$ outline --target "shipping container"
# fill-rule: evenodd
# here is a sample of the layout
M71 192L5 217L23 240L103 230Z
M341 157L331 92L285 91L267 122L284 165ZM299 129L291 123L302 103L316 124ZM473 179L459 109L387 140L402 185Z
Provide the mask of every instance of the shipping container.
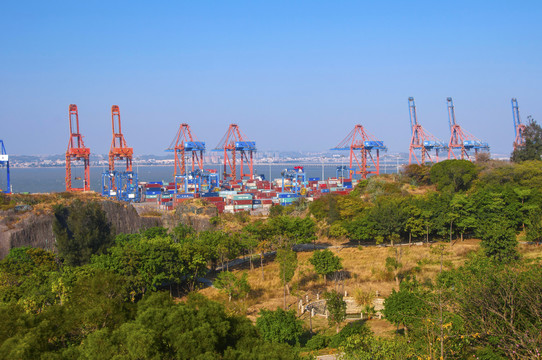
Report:
M253 201L254 200L234 200L232 201L233 205L252 205Z
M239 194L237 195L233 195L232 199L235 200L252 200L253 196L250 194Z
M177 195L176 193L176 198L179 199L195 198L194 197L195 193L178 193Z

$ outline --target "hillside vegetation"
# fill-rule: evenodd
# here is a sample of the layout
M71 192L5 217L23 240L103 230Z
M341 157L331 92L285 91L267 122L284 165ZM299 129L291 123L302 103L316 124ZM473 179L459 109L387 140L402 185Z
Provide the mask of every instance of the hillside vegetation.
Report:
M542 322L542 248L538 245L542 231L542 168L539 160L513 164L489 161L477 164L454 159L428 167L408 166L402 174L374 177L362 182L347 196L325 196L310 203L303 201L287 207L273 207L269 217L252 217L243 213L212 217L209 229L201 232L179 222L169 230L159 227L115 236L93 199L53 206L57 253L27 247L14 249L0 264L0 315L4 330L0 331L0 358L89 358L254 359L309 358L318 352L340 352L351 359L462 359L472 357L483 359L540 359ZM385 298L384 319L346 321L345 291L368 318L376 315L372 300L376 297ZM305 303L326 298L328 317L311 317L298 308L299 299ZM9 207L10 198L2 202Z

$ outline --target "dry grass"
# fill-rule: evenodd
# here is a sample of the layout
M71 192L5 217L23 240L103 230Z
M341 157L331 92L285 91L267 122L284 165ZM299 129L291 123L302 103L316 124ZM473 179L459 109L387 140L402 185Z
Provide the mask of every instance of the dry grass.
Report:
M381 297L386 297L397 287L393 274L388 272L385 267L386 257L395 255L395 251L400 249L402 266L401 270L402 276L414 275L422 282L434 280L440 270L440 258L434 251L440 244L393 247L351 247L331 250L342 258L343 267L347 276L339 286L329 278L326 285L323 279L315 274L308 260L312 256L312 252L298 252L299 265L291 284L291 293L287 297L288 308L297 310L296 302L308 295L311 301L316 299L316 295L332 289L344 290L350 295L356 291L371 292L378 292ZM207 296L223 303L233 312L245 314L254 321L261 309L275 309L283 306L283 288L280 283L278 263L267 259L264 268L264 280L262 276L259 262L255 262L255 269L233 269L234 272L247 272L252 291L247 299L229 303L225 296L212 287L200 291ZM444 259L444 268L457 267L464 263L468 254L479 249L479 240L470 239L468 240L455 242L452 247L447 243L442 243L447 254ZM372 319L368 323L376 334L386 336L393 334L395 328L385 320ZM528 259L542 258L542 246L521 244L519 248L521 255ZM326 318L316 316L313 320L313 331L328 330ZM301 317L309 328L307 313ZM319 242L331 243L326 238Z

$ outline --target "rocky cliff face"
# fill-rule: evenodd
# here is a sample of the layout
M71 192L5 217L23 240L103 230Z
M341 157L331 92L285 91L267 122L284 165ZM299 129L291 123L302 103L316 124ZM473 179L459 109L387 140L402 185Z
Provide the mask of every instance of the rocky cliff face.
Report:
M4 258L9 252L11 248L23 246L29 246L41 248L54 251L55 238L53 233L52 226L54 218L53 214L37 214L31 210L22 212L14 209L4 211L0 211L0 259ZM141 229L156 226L162 226L162 220L158 217L140 217L132 205L105 200L101 204L116 233L133 233L137 232Z

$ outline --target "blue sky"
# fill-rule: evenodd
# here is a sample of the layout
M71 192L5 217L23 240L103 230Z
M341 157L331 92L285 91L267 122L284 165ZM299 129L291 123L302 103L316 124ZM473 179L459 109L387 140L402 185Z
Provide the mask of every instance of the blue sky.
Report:
M92 153L107 153L111 142L110 107L119 104L125 137L136 154L163 154L182 122L189 123L197 138L213 149L232 122L238 123L245 134L262 150L326 150L338 144L357 122L386 144L391 152L407 152L410 136L407 98L415 96L420 124L443 141L449 138L446 97L454 97L457 121L470 132L489 143L494 153L509 153L514 136L510 98L517 97L524 122L529 114L542 123L542 4L538 1L373 1L170 1L3 1L0 6L0 136L11 154L60 154L66 151L68 139L68 105L73 102L79 106L80 128Z

